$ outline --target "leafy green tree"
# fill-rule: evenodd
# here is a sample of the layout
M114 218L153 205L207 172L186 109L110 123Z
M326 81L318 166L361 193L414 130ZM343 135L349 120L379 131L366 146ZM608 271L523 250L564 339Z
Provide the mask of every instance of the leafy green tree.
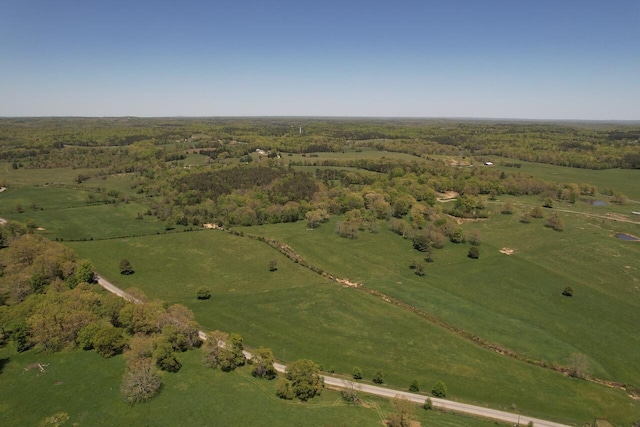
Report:
M134 273L134 271L131 264L129 260L125 258L121 259L121 260L119 264L120 273L124 275L130 275Z
M96 333L101 329L101 325L96 322L89 324L80 330L76 338L76 342L79 347L84 350L90 350L94 348L93 339Z
M451 243L460 243L464 242L464 232L462 228L460 227L455 227L452 231L450 238Z
M409 391L412 392L419 392L419 384L417 380L415 378L411 383L409 387Z
M276 387L276 395L282 399L289 400L294 399L295 395L295 391L294 391L292 382L286 378L279 378Z
M469 249L468 253L468 257L474 259L478 259L480 254L479 249L478 247L474 246L473 246Z
M256 350L254 355L252 359L253 363L253 369L252 374L257 377L272 380L278 375L274 367L274 357L271 349L261 347Z
M360 368L359 367L355 367L352 372L352 378L356 380L358 380L362 379L362 372Z
M307 359L300 359L289 364L286 371L285 378L291 382L291 386L296 397L301 400L305 401L317 395L320 395L324 386L324 381L320 373L319 367L312 361Z
M423 409L427 410L431 410L433 409L433 405L432 401L430 397L427 397L424 404L423 405Z
M444 382L440 381L439 381L437 382L436 382L432 389L432 395L436 397L442 398L446 397L447 392L447 388Z
M83 260L78 263L75 273L75 276L78 282L95 283L95 279L94 270L92 263L88 260Z
M114 327L110 325L105 325L96 331L91 342L97 353L106 358L111 357L122 352L125 345L125 341L122 334L122 329Z
M509 215L514 213L514 207L512 202L511 201L507 201L501 205L500 212L503 214Z
M197 291L197 299L202 300L206 300L210 299L211 295L211 293L209 289L205 287L200 287Z
M383 376L382 371L378 370L375 374L372 380L375 384L383 384L384 380L383 381Z
M543 207L548 208L553 208L553 204L554 202L552 197L548 196L544 198L543 203Z
M562 294L563 295L568 297L572 297L574 292L573 288L571 286L567 286L563 289Z
M156 365L162 370L170 372L175 372L179 371L182 365L176 356L172 345L165 338L161 338L156 344L155 348L153 352L152 356L156 361Z
M563 222L558 213L554 212L547 217L545 225L550 228L551 228L556 231L562 231L564 226Z
M278 269L277 266L277 261L273 260L272 259L269 263L269 271L272 272L276 271Z

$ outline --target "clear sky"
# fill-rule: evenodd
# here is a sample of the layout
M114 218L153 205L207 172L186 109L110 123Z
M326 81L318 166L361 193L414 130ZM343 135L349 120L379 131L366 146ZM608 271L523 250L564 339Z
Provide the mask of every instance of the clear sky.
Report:
M0 0L0 116L344 116L529 118L544 119L640 120L640 0L383 0L270 0L151 1L147 0Z

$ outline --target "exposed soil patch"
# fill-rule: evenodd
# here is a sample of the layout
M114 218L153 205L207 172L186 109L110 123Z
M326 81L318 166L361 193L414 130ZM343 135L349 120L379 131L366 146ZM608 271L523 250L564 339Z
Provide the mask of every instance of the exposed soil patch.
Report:
M507 255L512 255L515 251L514 249L506 247L499 249L499 252L504 254Z
M616 213L609 212L611 213L607 213L606 216L614 219L623 220L627 220L629 219L628 215Z
M447 192L438 194L437 201L442 202L447 202L455 200L459 195L460 194L454 191L449 191Z
M203 227L209 229L223 229L223 227L221 227L214 223L207 223L203 224Z

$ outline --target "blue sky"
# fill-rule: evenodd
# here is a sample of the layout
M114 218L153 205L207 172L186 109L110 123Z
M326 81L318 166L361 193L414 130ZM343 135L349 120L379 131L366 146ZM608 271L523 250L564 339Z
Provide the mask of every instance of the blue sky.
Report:
M577 1L555 0L321 1L186 1L0 0L0 116L121 116L125 115L146 116L332 116L455 117L613 120L640 120L640 0Z

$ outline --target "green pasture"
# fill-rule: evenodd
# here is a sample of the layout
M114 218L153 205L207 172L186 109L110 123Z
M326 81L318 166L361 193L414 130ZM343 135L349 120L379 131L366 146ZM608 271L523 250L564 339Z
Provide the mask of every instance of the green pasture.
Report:
M123 288L139 287L152 297L185 304L195 312L197 320L206 328L240 333L248 346L270 346L279 359L309 358L338 373L349 374L356 365L363 370L365 379L370 379L378 368L384 371L386 383L405 390L413 379L418 379L423 389L428 390L438 380L446 381L452 398L508 410L514 404L524 413L570 422L582 422L601 416L616 422L630 422L640 415L640 404L630 399L621 391L565 377L554 372L510 359L480 347L417 316L363 292L331 282L287 259L264 243L213 230L208 231L103 241L67 243L82 257L91 259L99 272ZM333 251L327 258L344 258L345 264L352 262L366 263L372 274L386 275L387 260L376 266L370 265L372 258L343 240L338 240L339 245L324 246ZM310 248L324 239L331 241L333 224L325 224L319 230L305 231L302 223L287 226L294 236L299 229L308 234L305 248ZM118 262L122 257L129 258L136 273L130 276L118 275ZM194 297L199 286L207 286L212 292L211 300L199 301ZM424 288L442 300L446 293L424 284ZM267 265L272 260L277 261L278 271L270 272ZM278 227L264 227L264 233L277 234ZM389 249L395 247L391 236L385 236ZM406 288L419 286L408 282L395 287ZM470 309L465 315L473 318L475 314ZM407 260L400 264L409 272ZM408 274L400 273L398 277L407 278ZM366 261L356 261L357 254ZM398 238L404 246L408 243Z
M179 354L184 367L176 374L162 373L163 389L155 399L145 404L127 405L118 393L124 369L123 356L105 359L93 352L74 351L65 353L49 354L34 351L18 354L6 348L0 351L1 368L0 375L0 418L4 425L21 426L37 426L47 418L62 412L70 417L64 425L94 426L134 425L139 426L263 426L286 425L333 426L377 426L392 409L389 401L365 396L366 407L345 405L336 391L325 390L322 396L305 403L284 401L275 397L275 381L258 380L252 377L248 367L229 373L204 367L200 350ZM416 414L423 425L438 425L454 427L478 427L495 425L489 421L434 411L425 411L416 406ZM45 373L36 367L28 368L35 363L42 363Z
M543 226L544 218L525 225L519 222L519 215L495 215L492 219L465 225L466 230L475 229L481 232L480 260L467 258L468 244L448 244L443 250L434 250L435 263L425 264L426 277L417 277L409 267L413 260L422 261L423 256L412 248L411 242L392 233L382 224L378 234L361 233L356 240L342 239L335 234L333 220L312 232L303 225L272 225L244 230L275 238L290 245L310 263L331 273L372 287L435 315L448 323L462 328L488 340L537 359L566 364L571 353L582 353L590 357L593 374L624 383L640 384L640 339L637 334L637 326L640 322L640 274L637 263L640 258L640 244L614 239L614 234L621 231L640 233L640 226L584 217L576 214L561 213L566 230L557 232ZM576 290L573 298L563 297L561 293L567 284ZM513 248L516 252L510 256L498 252L503 247Z
M522 173L546 180L564 183L585 183L596 185L599 192L601 192L605 189L612 189L623 193L632 200L640 201L640 170L636 169L615 169L595 170L575 168L538 163L534 163L495 156L491 156L492 160L496 163L496 167L506 172ZM499 166L500 161L522 164L520 168L515 168Z
M11 162L0 162L0 183L5 182L10 186L27 186L53 184L74 184L76 179L79 174L85 174L90 175L96 172L96 169L81 169L63 168L41 169L30 169L26 168L12 169Z

